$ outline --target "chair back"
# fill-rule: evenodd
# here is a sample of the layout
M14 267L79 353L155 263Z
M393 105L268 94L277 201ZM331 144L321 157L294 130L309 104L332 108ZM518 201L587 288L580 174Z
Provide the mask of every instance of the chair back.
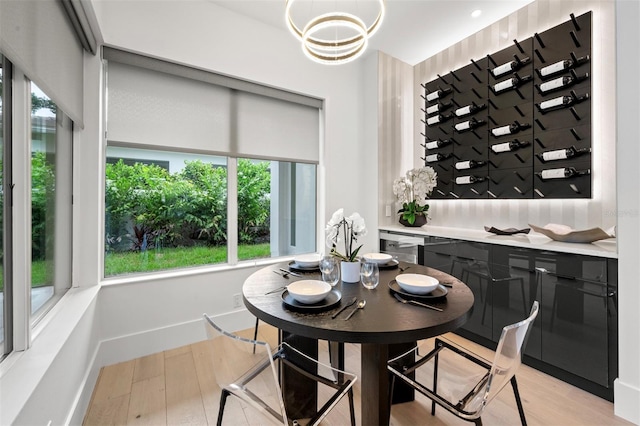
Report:
M484 394L484 405L488 404L499 392L504 386L508 384L521 364L522 356L533 323L538 313L539 307L538 301L534 301L529 317L521 321L514 324L505 326L502 331L493 362L488 378Z
M244 338L224 330L215 323L210 316L204 314L205 326L209 338L215 379L221 391L224 389L251 405L264 415L264 419L280 424L288 425L286 412L278 379L277 370L270 345L266 342ZM239 415L244 416L241 409Z

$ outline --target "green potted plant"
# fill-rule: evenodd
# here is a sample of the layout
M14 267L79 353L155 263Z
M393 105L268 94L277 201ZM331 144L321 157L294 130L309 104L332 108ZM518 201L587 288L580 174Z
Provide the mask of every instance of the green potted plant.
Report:
M433 168L429 166L409 170L404 177L399 178L394 181L393 190L395 196L398 203L402 205L402 208L398 210L399 222L405 226L418 227L427 223L429 205L425 202L437 184L437 174Z

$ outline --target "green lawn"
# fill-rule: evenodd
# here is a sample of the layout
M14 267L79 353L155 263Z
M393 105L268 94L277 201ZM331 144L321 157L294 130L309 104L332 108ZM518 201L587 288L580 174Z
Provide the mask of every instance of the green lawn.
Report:
M168 248L157 251L151 250L144 252L109 253L105 259L105 276L110 276L141 272L146 272L212 264L224 263L227 259L227 247L190 247L188 248ZM240 260L270 257L270 247L269 243L253 245L238 246L238 256Z
M227 247L191 247L189 248L169 248L158 251L150 250L143 253L134 252L120 253L109 253L105 259L105 276L121 275L130 273L147 272L221 263L227 262ZM270 257L270 247L269 243L251 245L243 245L238 247L238 256L240 260L244 260ZM32 265L32 287L39 287L47 284L47 261L34 261ZM0 291L3 291L3 282L2 267L0 264Z

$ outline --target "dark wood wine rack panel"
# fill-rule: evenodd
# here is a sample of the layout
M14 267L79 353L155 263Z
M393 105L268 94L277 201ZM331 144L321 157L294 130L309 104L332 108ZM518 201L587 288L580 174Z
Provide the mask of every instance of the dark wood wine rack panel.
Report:
M591 74L592 12L577 17L571 14L568 21L524 40L514 40L513 45L450 72L422 85L424 136L424 161L438 172L438 185L430 197L436 199L476 199L591 198ZM567 168L575 175L564 178L551 178L545 170ZM566 149L578 154L559 159L549 153ZM505 126L512 126L513 134L500 134ZM469 114L461 115L455 112L470 106ZM429 95L441 90L437 99ZM438 141L443 145L437 147L431 146ZM437 103L440 111L434 112Z

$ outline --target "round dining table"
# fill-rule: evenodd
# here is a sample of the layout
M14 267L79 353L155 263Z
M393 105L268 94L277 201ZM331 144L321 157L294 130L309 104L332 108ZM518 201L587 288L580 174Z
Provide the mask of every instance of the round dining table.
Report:
M309 268L297 268L293 260L261 268L247 278L243 286L243 301L248 310L259 319L279 329L283 340L313 357L317 357L318 340L326 340L335 345L332 357L341 360L339 367L343 367L344 352L336 355L335 351L344 351L344 343L361 344L361 412L363 425L381 425L389 423L391 403L413 400L413 391L396 383L392 400L390 396L390 381L386 361L411 349L417 341L453 331L463 325L470 317L475 299L470 289L462 282L445 272L424 266L402 262L380 266L379 285L371 290L358 283L339 282L333 290L333 298L337 301L324 307L306 306L291 302L285 287L292 282L305 279L312 280L321 280L320 271ZM415 297L403 293L395 281L396 275L409 273L427 275L436 278L441 284L439 298ZM283 378L283 389L286 405L302 410L293 400L287 403L286 398L301 392L309 392L308 385ZM365 306L353 314L350 319L345 320L358 303L352 305L332 318L347 303L355 297L358 301L366 300ZM416 300L441 309L440 311L408 303L402 303L393 295L399 292L404 300ZM281 274L281 269L292 271L299 276Z

